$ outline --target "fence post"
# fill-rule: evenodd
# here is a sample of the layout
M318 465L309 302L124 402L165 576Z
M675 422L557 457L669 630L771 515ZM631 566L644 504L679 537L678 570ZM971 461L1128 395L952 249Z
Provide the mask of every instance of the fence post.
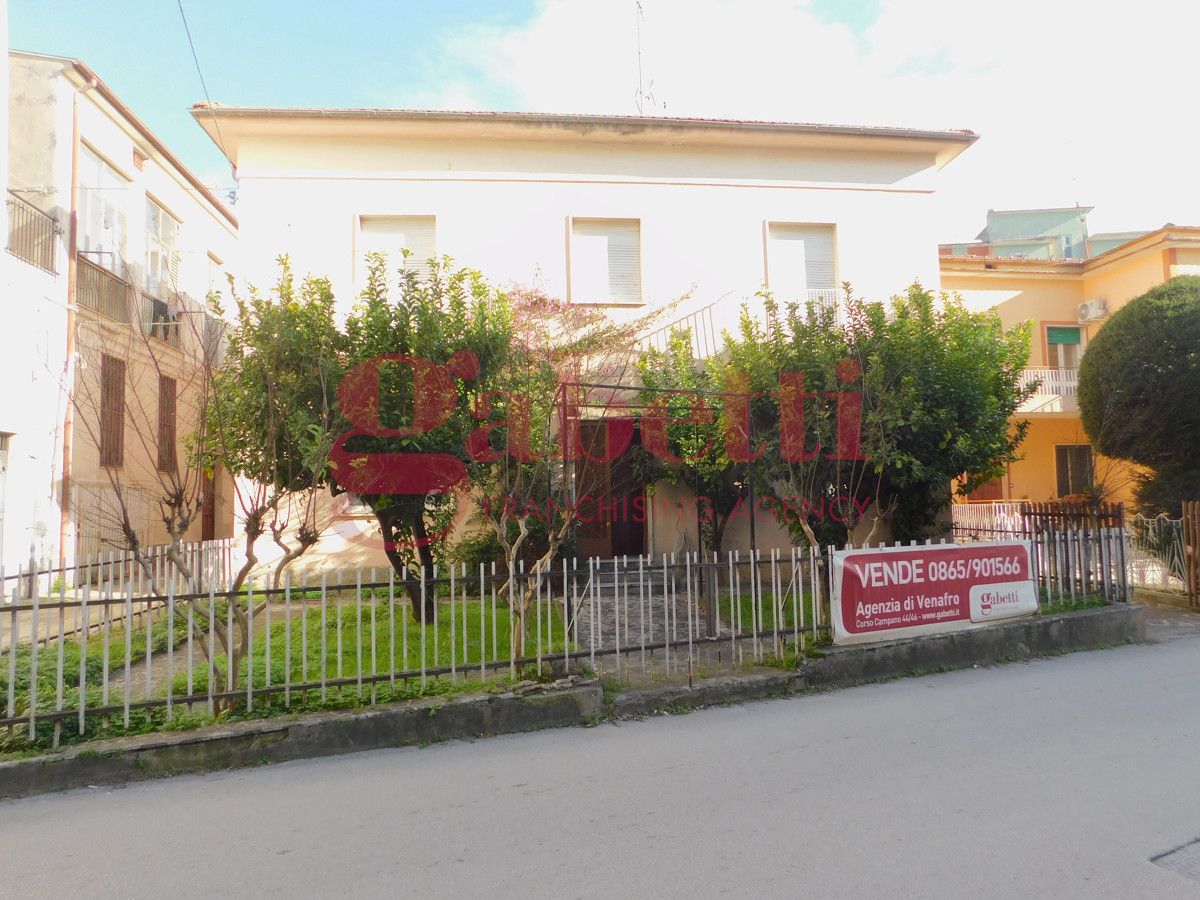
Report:
M1184 558L1185 582L1189 604L1193 607L1200 607L1200 555L1197 543L1200 538L1200 502L1187 501L1183 503Z

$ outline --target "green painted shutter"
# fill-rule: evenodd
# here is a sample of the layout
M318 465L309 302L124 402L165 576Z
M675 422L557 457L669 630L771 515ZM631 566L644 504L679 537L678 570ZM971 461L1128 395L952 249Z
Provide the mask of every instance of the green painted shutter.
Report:
M1047 327L1047 342L1050 344L1056 344L1077 345L1081 343L1080 334L1080 329L1076 327Z

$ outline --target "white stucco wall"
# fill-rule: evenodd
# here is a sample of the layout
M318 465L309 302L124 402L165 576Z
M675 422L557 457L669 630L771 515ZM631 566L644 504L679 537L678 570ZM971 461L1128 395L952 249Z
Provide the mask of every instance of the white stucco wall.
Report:
M275 257L289 252L297 271L329 275L344 310L361 286L355 279L357 215L435 215L438 251L481 270L495 284L535 282L555 296L568 295L568 217L633 218L641 222L643 293L649 305L670 302L697 286L692 306L704 305L732 291L735 299L752 298L764 280L764 222L831 223L837 228L838 274L864 296L884 299L916 278L937 285L936 229L929 206L933 158L900 153L748 151L744 148L685 148L600 145L567 133L559 142L413 141L321 136L290 138L268 135L242 135L238 148L239 202L246 276L262 287L272 282Z

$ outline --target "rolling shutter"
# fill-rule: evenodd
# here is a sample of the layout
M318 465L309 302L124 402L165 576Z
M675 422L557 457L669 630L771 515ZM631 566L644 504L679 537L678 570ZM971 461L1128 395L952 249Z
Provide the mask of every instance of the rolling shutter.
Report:
M627 304L642 303L640 219L571 219L570 268L570 299L575 302Z
M785 302L795 300L803 302L809 299L812 291L838 291L834 225L814 225L770 222L767 229L767 284L778 300Z
M360 216L359 246L357 250L356 270L359 274L359 284L366 283L366 255L372 252L387 253L389 273L394 272L402 266L402 248L411 251L406 267L417 270L423 277L430 273L429 261L437 256L436 233L436 220L434 216Z

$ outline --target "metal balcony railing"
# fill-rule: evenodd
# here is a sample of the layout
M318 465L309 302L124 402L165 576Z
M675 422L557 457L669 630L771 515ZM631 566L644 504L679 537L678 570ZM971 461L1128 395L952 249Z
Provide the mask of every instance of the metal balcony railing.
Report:
M121 322L127 323L131 322L131 308L134 292L132 285L80 255L76 258L78 263L76 293L76 301L79 306L97 311L104 315Z
M55 237L58 231L57 220L10 191L6 199L6 206L8 230L6 248L9 253L30 264L55 275Z

